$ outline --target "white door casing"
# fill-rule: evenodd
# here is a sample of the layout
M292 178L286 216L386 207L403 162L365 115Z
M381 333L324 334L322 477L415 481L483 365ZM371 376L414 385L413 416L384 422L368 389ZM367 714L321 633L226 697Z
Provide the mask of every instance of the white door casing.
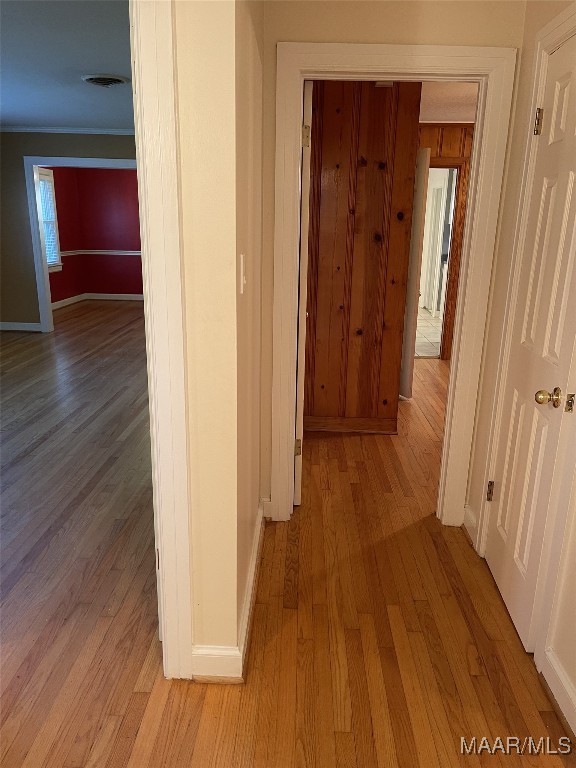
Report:
M486 557L525 648L533 652L539 630L539 605L548 563L542 555L547 526L553 524L563 472L571 478L565 451L559 451L559 446L566 445L566 432L576 428L576 413L565 413L566 393L575 391L574 362L576 330L576 271L574 267L576 242L576 37L572 37L550 55L545 83L542 134L534 139L537 143L532 180L527 190L526 227L518 270L518 280L512 300L508 358L502 391L505 405L496 442L495 491L488 527ZM559 386L563 394L561 406L555 409L552 404L538 405L534 400L535 391L543 389L551 391ZM573 468L574 454L568 458Z
M437 515L445 525L461 525L464 521L465 502L476 409L456 407L459 402L475 403L480 379L480 365L488 306L488 297L512 96L516 50L511 48L333 43L280 43L277 47L273 334L271 497L265 504L265 514L275 520L287 520L292 513L294 498L294 448L296 393L298 307L298 256L300 231L300 185L302 102L303 85L306 80L328 80L465 81L479 83L476 140L471 162L470 193L464 236L459 295L456 312L454 342L437 510Z
M296 441L300 440L300 453L296 452L294 463L294 505L300 505L301 501L302 467L302 453L304 430L303 426L304 408L306 325L308 252L309 209L312 112L312 104L313 82L307 80L304 84L303 121L303 136L307 135L307 141L303 140L301 169L301 228L300 239L298 329L297 376L295 437Z
M193 619L193 593L191 559L190 455L187 430L186 345L184 334L184 309L182 285L182 249L179 220L179 173L176 110L176 79L174 35L174 4L160 0L145 2L130 0L131 42L136 149L138 161L138 180L150 416L155 539L157 552L157 580L164 674L169 678L191 678L194 674Z
M431 150L428 148L418 149L416 164L415 184L409 262L402 356L399 393L401 398L410 399L412 395L413 374L420 290L420 279L422 264L424 229Z

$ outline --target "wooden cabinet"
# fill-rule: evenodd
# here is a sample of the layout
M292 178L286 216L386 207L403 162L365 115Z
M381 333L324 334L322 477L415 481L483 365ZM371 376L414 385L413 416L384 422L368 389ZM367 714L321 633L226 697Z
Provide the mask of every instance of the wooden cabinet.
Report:
M314 83L313 107L306 349L305 429L396 433L399 382L416 156L419 138L420 83L396 83L381 87L374 83L325 81Z

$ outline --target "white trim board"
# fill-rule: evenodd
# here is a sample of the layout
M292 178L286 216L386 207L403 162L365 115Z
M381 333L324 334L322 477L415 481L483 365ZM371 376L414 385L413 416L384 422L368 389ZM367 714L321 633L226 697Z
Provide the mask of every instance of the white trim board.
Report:
M53 310L57 309L77 303L88 300L136 301L143 301L144 297L143 294L120 294L98 293L84 293L53 302L51 305Z
M256 596L256 591L263 544L265 524L262 505L259 505L251 554L246 589L240 614L239 625L239 646L242 658L242 666L244 667L249 640L252 613Z
M446 434L444 442L437 514L444 524L461 525L464 519L464 509L475 413L480 374L480 364L488 306L488 298L512 97L516 49L506 48L320 43L279 43L277 49L274 281L272 417L272 466L270 511L274 520L286 520L291 516L294 496L294 437L296 390L296 338L298 307L298 265L300 218L300 177L303 88L304 80L397 80L470 81L478 83L478 115L472 159L467 222L464 237L459 296L457 305L451 375L447 403ZM466 403L466 407L455 408L455 402Z
M0 322L0 331L16 331L35 332L39 332L43 331L41 323L10 322Z
M92 250L85 249L81 250L74 250L60 251L60 256L63 257L77 255L102 255L125 256L141 256L141 250L135 250L131 251L125 250Z
M193 679L228 682L242 682L244 678L244 667L248 648L252 615L256 594L257 582L263 542L264 520L261 505L258 512L251 552L248 575L245 593L239 618L238 635L238 646L209 646L193 645Z
M546 651L539 670L546 682L555 700L557 705L573 732L576 733L576 688L565 668L560 662L555 652L550 647Z
M100 129L90 128L54 127L37 127L15 126L1 126L0 132L5 133L55 133L74 134L97 135L134 135L134 128L123 129L105 128Z
M462 126L466 125L473 126L475 125L475 121L468 121L446 120L420 120L419 123L421 125L455 125Z
M192 677L200 682L205 681L215 681L221 678L223 682L243 682L243 669L242 654L239 646L210 646L194 645L192 649Z
M187 426L186 353L182 267L183 259L180 229L178 139L176 117L174 21L174 4L160 0L145 2L130 0L132 71L138 179L150 415L155 539L156 543L159 622L165 676L169 678L191 678L193 673L193 599L190 536L191 512L189 479L191 475Z
M123 169L136 169L136 159L99 158L48 156L23 156L30 225L35 268L35 272L41 327L42 332L51 332L54 328L53 324L48 265L43 258L36 204L36 199L34 179L34 166Z

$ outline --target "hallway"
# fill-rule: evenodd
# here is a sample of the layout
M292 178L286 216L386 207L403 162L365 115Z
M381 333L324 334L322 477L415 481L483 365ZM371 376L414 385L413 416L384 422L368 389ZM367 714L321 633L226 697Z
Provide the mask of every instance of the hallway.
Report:
M460 755L460 737L551 736L554 742L564 733L541 686L531 659L523 650L485 563L476 556L461 529L443 528L434 517L448 370L445 361L416 359L414 401L400 403L398 436L305 435L303 503L289 523L266 524L245 685L226 686L163 680L157 624L142 305L132 302L84 302L55 312L56 334L3 334L4 447L2 555L3 559L1 764L5 768L219 768L305 766L317 768L450 768L454 766L574 766L574 758Z

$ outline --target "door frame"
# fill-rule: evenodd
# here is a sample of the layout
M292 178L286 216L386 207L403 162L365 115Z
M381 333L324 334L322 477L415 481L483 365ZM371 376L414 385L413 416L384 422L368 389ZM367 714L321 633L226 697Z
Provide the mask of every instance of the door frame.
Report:
M54 330L49 274L49 267L43 256L38 216L34 172L34 168L38 166L113 169L136 169L136 159L130 159L48 156L24 156L23 159L33 253L40 318L40 331L45 332L50 332Z
M307 303L307 277L309 256L308 247L309 217L309 199L311 188L311 132L313 103L312 99L313 83L307 80L304 84L303 99L303 124L307 130L310 137L308 141L303 141L302 155L300 239L299 294L298 342L297 357L297 370L303 370L305 366L306 309ZM305 398L304 387L304 376L297 375L297 391L295 421L295 438L303 441L304 425L304 402ZM294 505L301 505L302 456L301 452L295 451L295 476Z
M455 328L454 323L450 320L451 328L446 328L446 322L447 318L446 307L449 301L457 304L459 288L459 278L464 238L464 227L458 240L454 239L454 233L457 216L462 214L465 226L468 208L469 172L465 167L471 162L467 159L457 158L453 159L445 158L435 158L431 163L431 168L440 168L455 169L457 173L453 216L452 221L452 232L449 253L446 296L443 310L440 355L440 359L451 360ZM452 300L448 293L448 286L455 281L456 284L452 290L456 297ZM447 333L451 335L447 340ZM459 213L463 208L463 213Z
M294 457L300 218L300 193L303 87L304 80L387 80L471 81L479 84L476 132L471 164L471 179L455 329L455 341L449 385L437 514L443 524L460 525L464 522L465 502L475 416L475 409L469 405L476 402L480 377L480 365L488 308L488 300L513 89L516 49L506 48L326 43L281 43L277 47L275 202L271 492L268 510L273 520L288 520L292 514L294 494ZM455 402L467 404L457 409Z
M511 322L513 308L516 303L520 278L520 265L523 253L529 219L530 192L534 177L538 143L533 131L533 117L544 96L549 57L563 43L576 33L576 2L545 26L536 36L536 50L534 61L531 98L526 123L526 142L520 191L513 241L514 245L510 267L506 298L505 311L502 327L507 328ZM484 474L482 487L486 488L494 472L497 458L497 447L506 407L505 398L493 398ZM505 382L509 365L511 346L510 334L502 334L498 357L497 372L494 392L501 392ZM485 500L478 513L478 523L474 544L479 554L484 556L487 543L489 517L491 510L490 503ZM543 549L543 559L547 552Z
M399 394L401 398L412 399L415 352L421 277L427 198L431 152L430 148L421 148L417 152L413 209L406 297L406 303L403 334L402 357Z
M188 423L183 283L183 257L180 226L180 210L175 48L174 33L174 2L130 0L132 77L139 200L149 399L157 578L164 675L168 678L193 678L193 599L191 561L191 491L189 483L191 462L187 427Z

